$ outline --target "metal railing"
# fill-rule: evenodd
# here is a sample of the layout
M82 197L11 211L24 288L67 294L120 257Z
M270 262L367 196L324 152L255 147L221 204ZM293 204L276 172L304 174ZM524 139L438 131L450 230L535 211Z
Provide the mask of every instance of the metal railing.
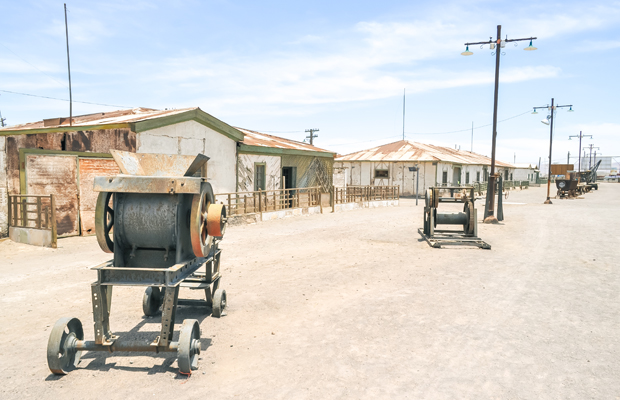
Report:
M239 215L253 213L275 211L296 208L314 207L319 205L320 199L320 187L286 189L270 190L262 190L250 192L245 192L223 193L215 195L216 202L227 205L227 215Z
M51 230L52 236L52 247L56 248L57 242L55 200L53 194L47 195L18 195L8 195L8 223L9 227L17 227L38 229ZM34 218L30 217L34 214Z
M400 186L347 186L345 187L333 187L334 204L338 204L370 201L393 200L398 200L400 197Z

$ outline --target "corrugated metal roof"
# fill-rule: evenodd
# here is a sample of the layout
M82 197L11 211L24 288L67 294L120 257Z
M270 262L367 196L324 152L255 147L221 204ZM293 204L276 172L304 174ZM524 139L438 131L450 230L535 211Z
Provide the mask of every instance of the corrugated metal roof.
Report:
M114 124L135 122L177 114L197 109L197 107L178 109L168 110L158 110L146 108L138 108L101 113L97 113L77 116L73 116L73 127ZM41 121L11 126L0 129L0 132L4 130L22 130L39 129L61 127L69 127L69 117L62 118L54 118Z
M234 127L243 133L244 133L245 137L242 143L248 145L254 146L287 149L301 150L330 153L335 153L330 151L313 146L309 144L292 140L266 134L242 128Z
M399 141L338 157L335 161L398 161L402 162L415 161L419 162L430 161L435 161L448 162L460 164L483 165L491 165L491 158L475 153L463 150L458 150L445 147L402 140ZM514 166L510 164L496 160L496 166L513 168Z

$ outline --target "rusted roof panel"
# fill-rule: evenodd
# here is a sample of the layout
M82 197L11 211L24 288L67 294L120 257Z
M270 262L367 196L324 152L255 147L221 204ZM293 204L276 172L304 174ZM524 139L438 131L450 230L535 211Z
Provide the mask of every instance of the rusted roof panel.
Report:
M439 146L402 140L392 143L338 157L335 161L387 161L416 162L433 161L449 162L459 164L482 165L491 165L491 158L476 153ZM502 167L515 168L511 164L496 160L496 165Z
M97 113L77 116L73 116L73 128L78 128L82 126L102 125L111 124L128 123L141 121L165 116L169 116L189 111L199 109L196 107L170 110L158 110L146 108L138 108L101 113ZM26 130L69 126L69 117L65 118L54 118L41 121L11 126L0 129L0 133L3 130Z
M287 149L301 150L330 153L334 153L327 150L316 147L309 144L292 140L266 134L242 128L236 127L234 128L244 133L245 137L242 143L247 145L265 147Z

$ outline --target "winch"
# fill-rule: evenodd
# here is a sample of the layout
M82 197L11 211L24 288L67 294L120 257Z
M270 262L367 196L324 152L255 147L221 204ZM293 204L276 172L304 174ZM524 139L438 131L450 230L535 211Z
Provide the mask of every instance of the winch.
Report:
M205 178L206 164L209 158L204 155L190 156L155 154L140 154L110 150L122 173L113 177L95 177L94 190L99 192L95 214L97 240L103 251L113 254L113 259L93 268L97 273L97 281L91 285L95 341L85 341L81 322L76 318L62 318L55 324L50 335L47 352L48 365L53 374L66 374L77 366L82 351L100 351L177 352L179 371L188 375L196 366L201 349L199 322L194 319L183 320L178 341L172 341L177 305L201 306L219 319L226 306L226 291L220 288L220 264L221 250L217 247L224 234L226 223L226 210L224 205L216 204L212 188ZM146 286L142 304L144 315L151 316L162 310L160 335L151 342L125 341L112 333L109 319L113 286ZM205 300L179 300L180 287L205 290Z

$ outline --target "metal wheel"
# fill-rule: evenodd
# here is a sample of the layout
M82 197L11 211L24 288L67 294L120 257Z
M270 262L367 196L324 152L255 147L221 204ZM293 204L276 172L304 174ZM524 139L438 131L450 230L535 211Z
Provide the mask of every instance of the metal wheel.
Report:
M100 192L97 199L95 214L95 230L98 243L103 251L109 253L113 253L114 246L112 238L110 236L110 231L112 230L114 223L114 216L113 203L111 206L112 194L114 193L108 192Z
M186 374L191 374L191 371L197 369L198 357L201 349L200 338L200 329L198 321L194 319L189 319L183 321L180 331L178 346L178 364L180 372Z
M142 305L143 309L144 316L153 316L158 312L161 305L163 296L159 288L157 287L147 287L143 296L143 301Z
M222 317L222 314L226 307L227 302L226 291L222 289L217 289L214 294L213 297L212 316L218 318Z
M467 201L464 205L464 211L467 217L467 223L463 225L464 232L468 235L472 235L474 232L474 225L476 222L474 216L474 203L470 201Z
M207 230L209 235L219 239L223 237L225 231L226 223L226 207L222 204L212 204L208 207L207 214Z
M81 351L75 351L75 342L78 340L83 340L84 336L81 322L76 318L61 318L55 324L50 334L47 350L47 359L49 368L51 372L57 375L65 375L75 368L79 362L81 355Z
M208 210L210 205L214 203L214 195L210 184L204 183L201 188L201 193L193 196L190 218L190 231L192 247L194 254L198 257L207 257L210 251L213 240L213 237L209 235L208 228Z

